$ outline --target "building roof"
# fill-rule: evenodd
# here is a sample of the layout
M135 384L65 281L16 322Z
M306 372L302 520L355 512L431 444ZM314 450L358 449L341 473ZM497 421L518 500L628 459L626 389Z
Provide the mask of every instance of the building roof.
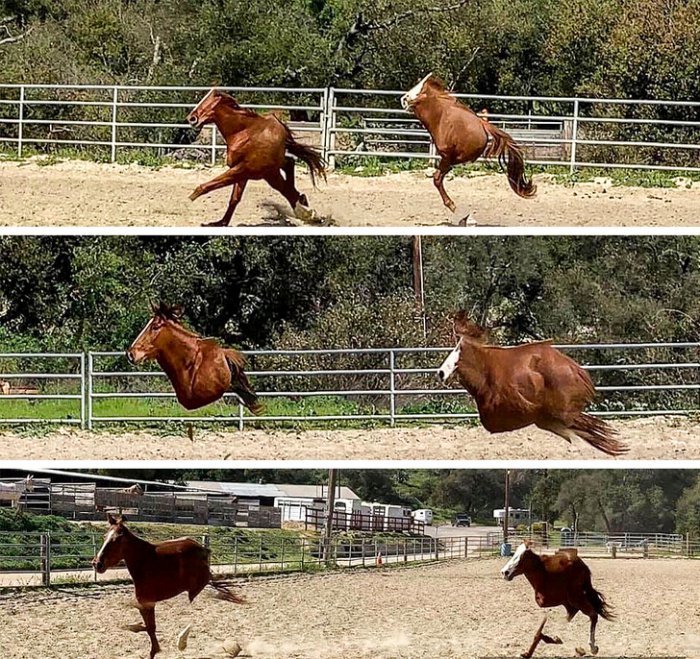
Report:
M240 483L209 481L187 481L188 487L241 497L259 497L272 498L281 497L314 499L327 497L327 486L315 485L276 484ZM336 498L347 499L360 499L349 487L341 486L336 494Z

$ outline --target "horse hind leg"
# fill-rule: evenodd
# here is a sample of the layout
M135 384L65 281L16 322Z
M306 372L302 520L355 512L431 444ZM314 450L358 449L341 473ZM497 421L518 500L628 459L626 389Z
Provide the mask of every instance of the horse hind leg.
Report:
M578 435L570 428L566 426L563 422L551 419L549 420L536 422L536 426L542 429L553 433L561 437L570 443L579 438Z
M544 627L549 617L546 614L539 626L531 644L528 650L519 655L525 659L529 659L534 653L540 642L543 642L547 644L562 644L561 638L554 636L554 638L543 633Z

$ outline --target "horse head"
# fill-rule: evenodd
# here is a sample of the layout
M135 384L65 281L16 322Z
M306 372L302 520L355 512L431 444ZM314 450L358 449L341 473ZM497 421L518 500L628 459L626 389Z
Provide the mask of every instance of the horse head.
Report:
M517 576L524 573L526 566L528 556L533 554L531 549L532 543L529 541L524 541L518 548L506 564L501 570L501 573L506 580L510 581Z
M417 83L417 84L401 97L401 105L406 110L410 110L419 102L431 96L445 92L445 86L439 78L431 72Z
M124 516L116 517L108 513L107 518L109 524L109 528L105 536L102 547L92 561L92 565L97 572L101 574L110 568L115 566L124 559L124 540L129 532L125 525L126 519Z
M453 320L453 332L457 340L457 344L455 348L449 355L439 368L437 374L440 381L446 383L456 370L461 357L461 351L463 342L475 342L482 343L485 339L487 335L487 331L483 328L470 320L466 311L461 310L455 313Z
M187 116L186 121L192 128L199 129L205 125L213 122L215 110L219 105L228 95L213 87L200 101L195 107Z
M171 306L161 301L156 305L152 305L152 316L125 354L129 362L135 365L147 360L156 358L158 351L157 338L165 327L171 324L179 325L183 314L182 308L177 306Z

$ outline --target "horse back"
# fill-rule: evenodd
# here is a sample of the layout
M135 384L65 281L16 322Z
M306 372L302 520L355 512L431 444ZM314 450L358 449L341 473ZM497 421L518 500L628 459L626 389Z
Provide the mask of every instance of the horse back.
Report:
M167 557L180 557L184 559L200 559L208 562L209 556L209 550L191 538L184 537L165 541L156 544L156 556L164 558Z

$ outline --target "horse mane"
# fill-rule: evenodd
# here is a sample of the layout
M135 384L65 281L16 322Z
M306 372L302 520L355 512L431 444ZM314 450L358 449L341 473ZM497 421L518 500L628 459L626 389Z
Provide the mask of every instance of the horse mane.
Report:
M460 336L464 336L482 343L488 339L488 330L470 320L468 314L464 309L459 311L455 312L453 319L455 333Z
M180 323L184 314L184 311L182 307L174 305L169 305L161 300L157 305L152 305L152 309L153 315L161 318L165 320L169 320Z
M258 113L251 109L242 107L235 98L231 95L223 91L217 90L217 93L224 105L246 116L255 117L261 116Z

